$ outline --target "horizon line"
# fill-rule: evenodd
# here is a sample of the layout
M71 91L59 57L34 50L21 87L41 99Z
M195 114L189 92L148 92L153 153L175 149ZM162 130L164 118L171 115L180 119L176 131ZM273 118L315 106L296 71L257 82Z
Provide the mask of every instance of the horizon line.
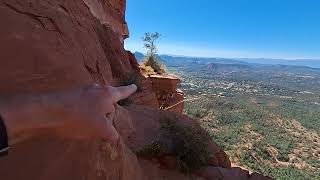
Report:
M198 58L205 58L209 59L210 58L227 59L233 59L237 60L246 59L255 59L260 60L258 59L265 60L278 60L295 61L304 61L302 60L308 61L306 60L313 61L320 61L320 58L286 58L273 58L255 57L228 57L210 56L203 56L185 55L174 54L166 53L157 53L157 55L165 55L175 57L181 57ZM134 53L140 53L144 55L146 55L146 54L139 51L134 51Z

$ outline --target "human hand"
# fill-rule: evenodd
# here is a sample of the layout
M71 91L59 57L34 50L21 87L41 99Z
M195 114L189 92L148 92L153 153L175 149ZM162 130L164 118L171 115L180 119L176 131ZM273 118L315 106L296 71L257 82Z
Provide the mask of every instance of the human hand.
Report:
M119 136L113 125L113 119L115 112L115 107L117 102L128 97L136 91L137 87L134 85L119 87L114 87L108 86L104 87L97 85L91 85L86 87L66 91L52 94L44 94L29 96L16 96L8 101L4 101L0 103L1 114L4 118L5 123L8 129L9 141L13 144L28 138L32 136L36 136L39 130L44 130L50 132L53 130L55 134L64 138L77 139L95 139L99 138L107 141L114 142L118 140Z
M62 121L58 124L60 124L57 129L58 134L67 137L79 139L99 138L113 142L117 141L119 137L118 133L113 125L113 121L115 113L115 108L118 101L124 99L128 97L135 92L137 88L136 85L132 85L120 87L110 87L112 86L102 87L97 85L93 85L87 87L62 93L58 99L61 99L62 107L64 111Z

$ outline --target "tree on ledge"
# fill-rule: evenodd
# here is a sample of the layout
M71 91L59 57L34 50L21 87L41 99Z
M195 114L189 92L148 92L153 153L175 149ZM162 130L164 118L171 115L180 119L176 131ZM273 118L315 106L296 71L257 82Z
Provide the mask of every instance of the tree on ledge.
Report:
M155 41L161 37L161 34L157 32L151 33L147 32L149 33L145 33L144 37L142 37L142 39L144 42L144 46L148 51L148 55L155 55L157 52L157 48L155 44Z
M155 73L160 74L161 74L165 73L165 69L164 65L161 64L157 58L156 54L157 52L157 47L155 43L155 41L161 37L161 34L157 32L151 33L147 32L149 33L145 33L144 37L142 37L142 39L144 42L144 47L148 50L147 52L147 56L143 64L145 69L149 69L147 67L149 66L149 68L151 67Z

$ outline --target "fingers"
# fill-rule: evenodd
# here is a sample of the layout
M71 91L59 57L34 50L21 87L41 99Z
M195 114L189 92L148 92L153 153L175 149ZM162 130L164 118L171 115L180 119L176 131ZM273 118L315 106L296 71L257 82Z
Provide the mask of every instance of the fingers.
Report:
M137 90L137 86L135 84L131 84L133 85L118 87L113 87L113 92L112 90L113 95L112 95L113 97L112 98L114 103L118 102L120 100L125 99L131 95Z

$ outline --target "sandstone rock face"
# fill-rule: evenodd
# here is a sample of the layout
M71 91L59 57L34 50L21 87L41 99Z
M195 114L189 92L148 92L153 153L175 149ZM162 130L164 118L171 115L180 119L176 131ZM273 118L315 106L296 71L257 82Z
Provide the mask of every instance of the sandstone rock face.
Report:
M182 113L184 108L184 93L178 89L178 84L181 82L180 79L173 75L168 74L158 75L148 75L144 74L140 79L140 84L143 88L143 92L136 93L133 97L135 104L141 105L145 105L149 107L159 108L173 112ZM132 64L136 64L136 60L135 60L134 56L129 53L132 60L130 60Z
M97 0L83 0L89 8L92 14L99 20L101 24L105 24L110 26L113 30L114 32L118 33L120 41L123 43L123 40L128 37L129 37L129 33L127 24L125 20L126 0L109 0L105 1Z
M158 140L160 133L160 124L161 118L170 115L174 115L174 113L167 111L158 110L153 108L148 108L144 106L131 106L126 109L120 107L116 110L122 111L116 114L120 116L116 116L115 124L119 132L126 132L121 134L125 143L135 152L140 150ZM214 157L211 164L213 166L217 166L226 168L230 168L231 164L228 157L222 149L216 144L210 141L209 146L210 151ZM196 121L192 119L187 116L183 115L180 119L182 124L186 126L191 126L198 129L202 129ZM138 158L140 163L144 162L148 164L152 163L156 166L160 166L160 164L167 164L171 160L164 157L160 157L155 161L143 161L140 156ZM130 117L132 123L127 123L127 125L117 125L125 120L121 119L125 117L123 116ZM173 167L165 168L177 171L177 169L173 164ZM128 129L124 131L120 129Z
M152 83L149 78L144 77L146 76L141 76L140 82L140 86L143 87L143 91L139 93L137 93L133 95L134 101L135 104L140 105L144 105L149 107L158 108L159 108L159 103L155 93L152 88Z
M130 52L125 51L123 41L129 35L125 18L125 0L75 0L71 1L61 0L0 0L0 7L0 71L0 94L7 94L51 92L97 83L101 85L116 85L119 78L125 74L138 71L136 61ZM91 141L77 141L52 137L45 133L41 136L17 145L13 147L8 156L0 159L0 177L4 180L24 180L28 179L37 180L69 180L73 179L108 180L189 179L187 177L175 169L169 167L161 167L161 162L148 160L136 156L133 152L154 140L159 132L159 114L169 112L159 110L159 107L181 113L183 108L183 93L177 90L178 79L171 76L161 77L154 76L145 78L142 83L145 90L140 93L135 94L134 103L143 106L131 106L126 109L119 106L117 108L114 125L122 137L117 144L111 144L97 140ZM218 145L210 142L210 149L214 157L210 166L219 166L225 173L230 170L230 162L228 157ZM213 177L215 170L210 170L203 173L193 175L195 179L209 179ZM182 122L188 125L200 127L194 120L186 116L181 116ZM170 160L164 157L163 161L169 164Z
M129 61L131 65L133 70L137 72L141 72L140 71L139 65L136 58L134 54L129 51L127 51L129 57Z
M65 180L76 179L113 180L117 179L126 180L130 179L137 180L141 180L142 176L141 169L135 155L120 141L118 145L113 145L100 141L93 142L74 141L52 138L45 135L42 138L34 139L16 146L11 150L9 155L0 159L0 175L2 180L24 180L28 179L37 180Z
M57 0L51 1L30 0L26 1L2 0L0 5L1 11L0 10L2 28L0 29L1 49L0 57L2 61L1 63L0 92L3 93L51 91L89 84L95 82L99 84L108 84L113 78L131 70L131 66L128 60L128 55L124 48L117 31L110 25L101 23L90 11L87 5L82 0L70 1ZM108 5L108 0L104 2Z
M165 108L163 109L170 111L180 113L182 113L184 109L184 93L179 89L178 89L172 94L171 98L170 98L165 102L164 106Z
M1 45L0 59L1 66L0 93L4 94L48 92L66 89L94 83L102 84L109 84L114 78L132 70L127 53L123 48L122 40L126 37L124 18L124 1L103 1L113 11L105 11L114 14L114 17L122 18L122 21L108 21L108 23L101 23L92 13L86 3L80 0L71 1L57 0L50 1L34 0L21 1L9 0L2 0L0 4L0 20L1 24L0 33ZM76 142L68 140L53 138L45 134L42 137L25 142L14 147L8 156L0 159L0 177L5 180L36 179L45 179L49 180L64 179L142 179L140 167L136 157L128 147L121 141L115 145L104 142ZM115 15L117 11L116 7L123 10L122 16Z
M180 84L181 80L177 77L173 75L169 74L165 74L167 75L149 75L148 77L152 83L152 89L156 94L160 108L174 112L182 113L183 112L184 104L184 96L183 92L178 89L178 84Z

